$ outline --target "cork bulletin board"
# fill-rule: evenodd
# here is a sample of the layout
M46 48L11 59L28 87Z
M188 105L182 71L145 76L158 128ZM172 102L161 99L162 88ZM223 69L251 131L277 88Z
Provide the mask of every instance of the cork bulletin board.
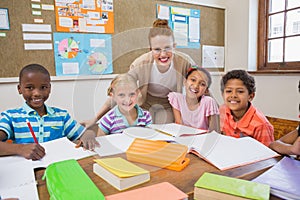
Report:
M224 46L225 16L225 10L223 9L209 7L163 0L125 0L113 0L114 24L114 32L112 35L112 49L113 73L123 73L127 71L129 66L134 59L145 52L149 51L148 34L149 29L156 18L156 8L157 4L163 4L171 6L177 6L185 8L200 9L200 45L205 45ZM20 70L23 66L32 63L37 63L41 64L47 68L52 76L56 76L55 69L54 52L53 48L44 50L25 50L22 28L22 24L34 24L36 19L41 19L43 24L51 25L51 35L56 31L55 10L41 10L41 15L37 16L32 14L32 3L36 3L29 0L0 0L0 8L7 8L9 14L10 30L0 30L5 36L0 36L0 46L1 50L0 57L0 78L5 77L17 77ZM187 49L181 48L179 50L188 54L200 65L202 56L201 47L198 49ZM40 0L40 4L54 5L54 0Z

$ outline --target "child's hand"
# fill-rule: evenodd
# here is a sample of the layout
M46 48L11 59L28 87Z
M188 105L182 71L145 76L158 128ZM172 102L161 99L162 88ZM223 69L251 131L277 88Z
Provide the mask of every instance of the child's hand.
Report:
M91 130L86 130L82 136L81 135L80 139L84 148L90 150L94 150L94 148L100 146L98 142L95 139L96 134Z
M293 155L298 155L299 157L300 153L300 137L298 137L291 147L291 152L292 150Z
M40 144L32 143L30 144L21 144L19 150L19 154L27 159L38 160L44 157L45 155L45 150Z
M87 120L80 122L81 125L88 129L89 128L96 124L96 119L90 119L92 120Z

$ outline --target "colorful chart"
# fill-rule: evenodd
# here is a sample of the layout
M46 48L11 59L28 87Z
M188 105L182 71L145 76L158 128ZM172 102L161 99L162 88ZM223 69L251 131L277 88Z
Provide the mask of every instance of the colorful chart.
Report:
M56 70L56 76L90 75L94 75L109 74L113 72L112 59L112 50L111 35L107 34L92 34L70 33L53 33L54 43L54 51Z
M94 73L100 73L106 69L108 65L106 56L103 54L99 52L94 52L96 53L92 53L88 58L88 60L89 70Z
M76 57L78 52L80 51L79 48L78 44L72 37L70 38L66 38L59 42L58 46L59 56L69 59L74 58Z

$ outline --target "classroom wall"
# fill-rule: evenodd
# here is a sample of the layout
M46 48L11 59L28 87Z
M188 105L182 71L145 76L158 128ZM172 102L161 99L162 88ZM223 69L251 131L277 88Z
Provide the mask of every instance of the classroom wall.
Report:
M153 22L156 18L156 8L157 4L164 4L168 3L168 6L172 6L197 9L201 11L201 24L200 22L201 35L200 42L204 45L224 46L224 19L225 13L224 9L217 8L185 3L160 0L144 0L142 5L140 5L140 0L128 0L124 1L114 1L113 9L115 14L113 19L114 27L114 32L111 36L113 73L124 73L128 71L130 65L135 58L149 50L149 45L147 37L148 32ZM30 0L23 1L15 0L1 0L0 7L8 8L11 27L10 30L3 30L7 37L0 37L0 46L5 50L0 53L0 77L12 77L17 76L22 66L31 63L38 63L46 67L49 71L51 75L56 75L54 54L54 50L24 50L24 43L32 43L40 41L24 40L22 36L23 34L21 27L24 24L32 24L33 20L38 17L33 15L28 15L32 10ZM44 24L50 25L53 33L56 33L55 11L44 11L43 9L41 18L44 20ZM188 54L193 58L196 63L201 63L202 58L201 53L201 48L181 48L180 51ZM82 63L87 62L89 53L83 52L80 57ZM53 4L53 0L43 0L42 4ZM4 59L12 55L18 55L18 59ZM76 40L76 34L72 33ZM213 68L214 72L219 69ZM80 49L83 46L79 45ZM75 58L74 62L77 62Z
M106 75L100 78L94 77L90 80L90 77L82 77L76 80L70 78L62 80L57 77L51 77L52 81L51 86L51 93L49 98L46 104L66 109L67 109L73 117L80 121L92 118L97 111L105 101L106 97L106 90L109 86L111 79L116 75ZM1 101L0 106L0 111L2 111L10 108L14 108L23 104L23 100L22 96L18 94L17 87L17 78L10 78L6 79L6 83L0 82L0 97Z
M236 0L185 0L184 2L194 3L207 6L213 6L226 9L225 15L225 71L237 68L242 68L248 70L256 69L257 7L258 0L245 0L237 2ZM76 119L80 120L88 119L95 115L95 114L106 99L106 90L113 75L103 75L100 79L97 77L82 77L76 80L70 78L69 80L63 80L58 77L53 77L52 87L52 93L47 104L53 105L67 109ZM253 104L261 110L266 115L295 120L299 120L298 115L298 105L300 102L300 95L298 91L299 74L279 74L273 75L269 74L261 75L254 74L257 85L257 92ZM17 83L17 78L8 78L4 79L0 79L0 111L2 111L22 104L22 98L18 95L16 87ZM222 98L220 92L220 80L222 73L213 72L212 75L213 82L211 88L212 93L219 103L222 103Z

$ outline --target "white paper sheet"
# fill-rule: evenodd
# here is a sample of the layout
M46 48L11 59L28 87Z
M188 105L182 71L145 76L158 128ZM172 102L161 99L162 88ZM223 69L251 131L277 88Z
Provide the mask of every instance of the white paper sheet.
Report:
M40 144L45 148L46 153L45 157L40 160L36 161L28 160L23 157L17 156L8 156L0 157L0 192L1 198L19 198L19 200L39 200L36 184L34 172L34 168L42 167L46 167L52 163L64 160L73 159L79 159L95 155L96 153L91 151L85 150L81 147L79 148L75 148L75 144L68 139L67 137L62 138Z
M202 62L202 66L208 68L224 68L224 47L222 46L215 46L203 45Z
M158 14L158 18L161 19L165 19L169 20L170 14L169 6L167 6L159 5Z
M34 168L41 167L46 167L52 163L65 160L72 159L78 160L79 159L91 156L96 154L96 153L88 150L84 150L81 146L80 148L75 148L75 144L68 139L67 137L63 137L63 138L58 139L47 142L41 144L45 149L46 151L46 155L40 160L36 161L32 161L33 163Z
M1 198L5 199L6 198L19 198L19 200L38 200L38 193L36 185L34 173L31 160L26 160L25 158L16 156L11 156L7 157L0 157L0 190Z
M149 133L149 128L139 127L130 127L132 128L128 128L128 132L127 134L125 129L122 134L114 134L103 136L97 137L96 140L100 143L100 147L96 148L95 149L95 150L101 157L104 156L116 155L117 154L125 153L134 140L136 138L140 138L152 140L174 141L176 141L174 137L159 133L159 132L152 130L153 134ZM142 131L144 130L145 132Z
M199 42L200 38L200 19L198 18L190 17L189 20L189 39L192 41Z
M50 34L33 34L33 33L31 34L27 33L23 33L23 40L47 40L51 41L52 39L52 35Z
M52 48L52 43L24 43L24 49L27 50L51 50Z
M133 141L135 139L124 134L112 134L110 135L97 137L96 140L100 143L100 147L94 149L100 156L107 156L114 155L118 154L125 153Z
M22 31L25 32L52 32L51 25L49 24L22 24Z
M158 131L162 132L171 136L177 137L184 136L188 136L193 135L202 134L207 132L207 130L204 130L191 127L179 124L174 123L171 123L167 124L151 124L150 127L151 128Z

